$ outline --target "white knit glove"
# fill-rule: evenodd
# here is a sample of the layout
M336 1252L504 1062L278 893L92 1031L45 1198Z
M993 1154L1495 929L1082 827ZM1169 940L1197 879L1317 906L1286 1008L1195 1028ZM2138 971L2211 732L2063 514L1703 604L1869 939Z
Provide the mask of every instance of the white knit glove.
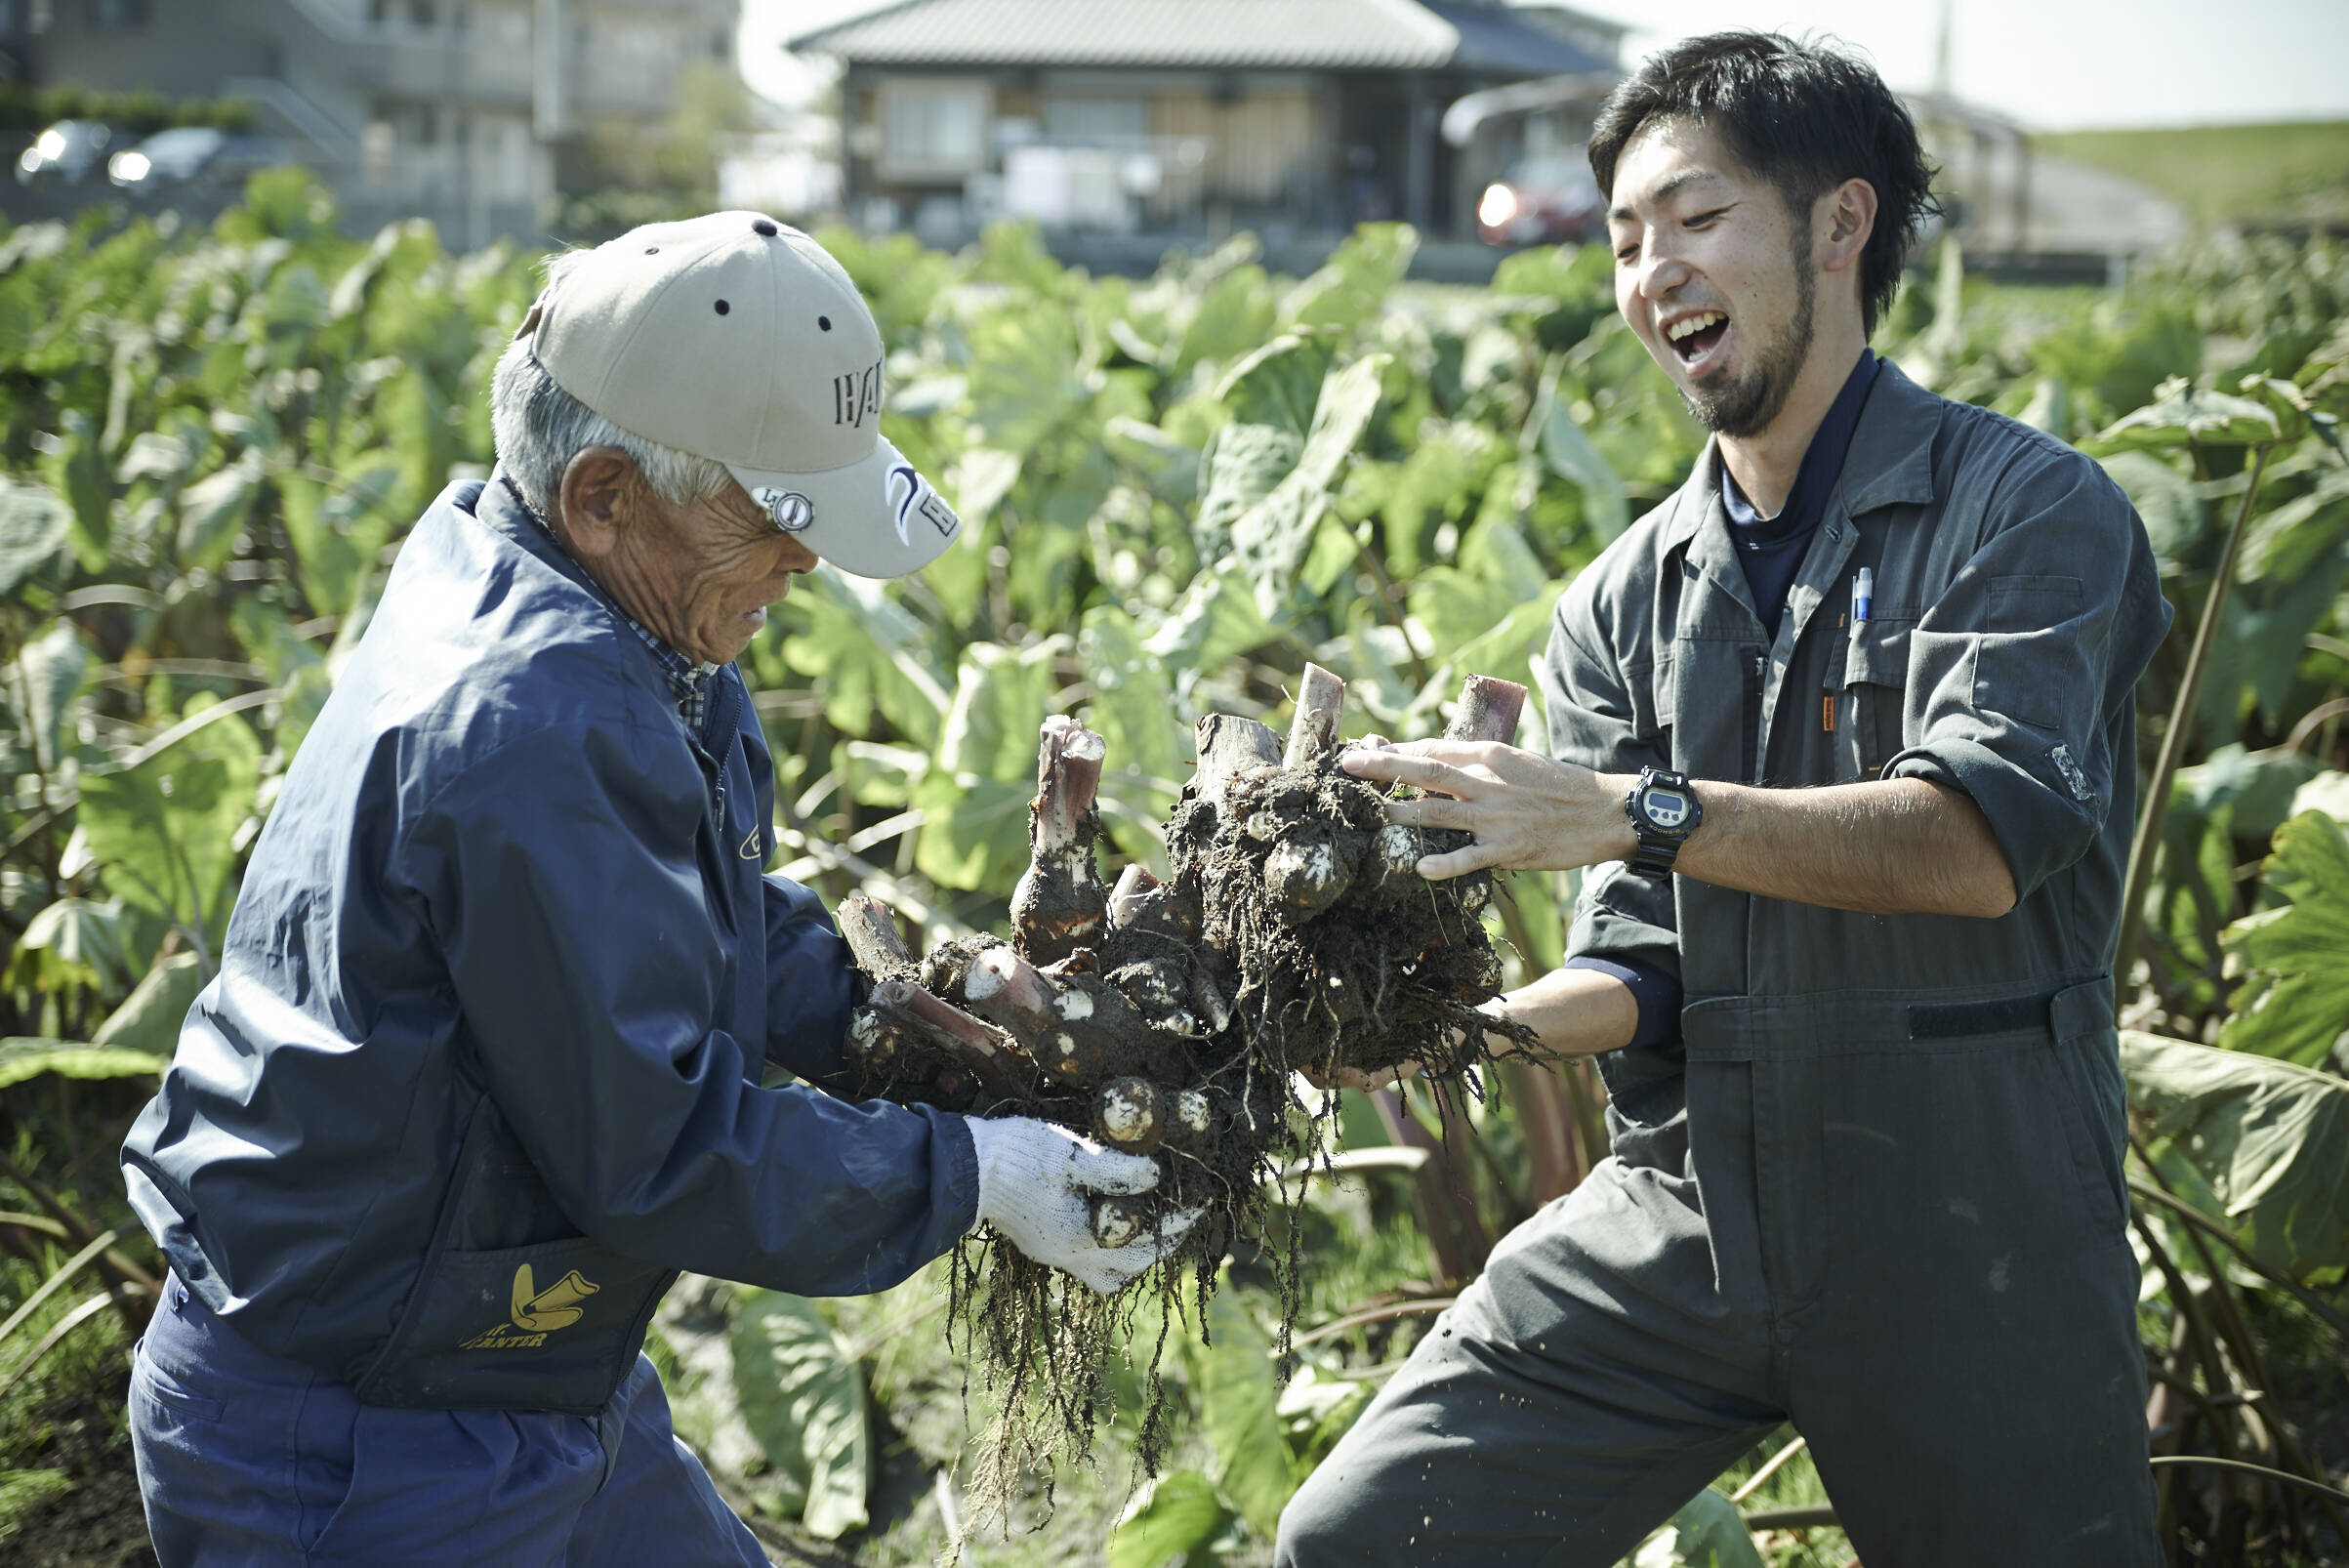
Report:
M1202 1211L1188 1209L1163 1217L1152 1234L1116 1248L1098 1246L1092 1232L1090 1198L1095 1194L1132 1195L1153 1190L1160 1176L1156 1163L1145 1157L1112 1150L1062 1127L1032 1118L968 1119L980 1175L976 1220L988 1222L1029 1258L1071 1274L1097 1293L1112 1294L1178 1247Z

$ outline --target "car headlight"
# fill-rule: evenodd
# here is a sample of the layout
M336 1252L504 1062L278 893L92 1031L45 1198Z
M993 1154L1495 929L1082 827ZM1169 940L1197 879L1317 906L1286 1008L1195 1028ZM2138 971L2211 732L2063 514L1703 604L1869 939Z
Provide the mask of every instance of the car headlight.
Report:
M33 150L39 153L42 159L54 161L62 158L66 149L65 139L53 129L43 133L34 144Z
M117 184L130 185L144 181L151 171L151 160L142 152L131 150L116 155L109 162L108 169L109 177Z
M1498 227L1507 223L1518 212L1518 203L1513 191L1506 185L1493 184L1484 191L1477 209L1478 220L1488 227Z

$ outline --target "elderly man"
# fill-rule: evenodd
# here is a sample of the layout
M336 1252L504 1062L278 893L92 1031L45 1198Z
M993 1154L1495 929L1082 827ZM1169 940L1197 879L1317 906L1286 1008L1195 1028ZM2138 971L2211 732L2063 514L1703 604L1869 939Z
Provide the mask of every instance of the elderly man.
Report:
M2110 970L2134 784L2132 687L2168 623L2147 539L2123 496L2091 460L2032 429L1921 390L1866 348L1928 198L1928 170L1907 112L1869 67L1832 51L1750 32L1688 39L1654 56L1608 100L1589 145L1608 212L1620 313L1715 435L1686 485L1618 540L1563 595L1541 672L1554 756L1447 741L1349 756L1352 770L1434 791L1396 817L1472 831L1474 843L1421 869L1588 867L1564 967L1496 1004L1563 1053L1595 1053L1610 1089L1614 1158L1511 1235L1288 1508L1280 1564L1603 1567L1782 1422L1801 1430L1855 1547L1877 1568L2147 1568L2156 1561Z
M917 570L956 535L956 514L878 432L884 346L846 273L807 236L752 213L721 213L562 257L494 375L495 475L447 489L408 537L370 628L293 765L253 856L215 981L191 1009L172 1069L124 1147L127 1186L174 1273L132 1375L131 1424L151 1533L163 1564L739 1564L764 1558L672 1431L664 1390L639 1346L660 1296L682 1269L810 1295L873 1292L905 1278L983 1218L1030 1254L1106 1291L1148 1266L1174 1237L1105 1251L1091 1240L1087 1194L1150 1187L1156 1168L1032 1120L986 1121L760 1086L768 1064L822 1083L836 1074L857 982L814 895L760 869L771 853L772 766L735 659L797 575L822 559L870 577Z

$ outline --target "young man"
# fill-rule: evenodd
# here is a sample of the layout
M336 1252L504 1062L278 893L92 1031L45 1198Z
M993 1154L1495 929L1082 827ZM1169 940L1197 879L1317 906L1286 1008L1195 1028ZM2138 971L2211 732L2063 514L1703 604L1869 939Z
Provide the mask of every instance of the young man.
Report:
M1736 32L1683 42L1648 62L1607 103L1589 148L1610 211L1620 310L1714 436L1686 486L1617 541L1563 597L1541 673L1555 761L1502 746L1434 742L1349 757L1354 772L1437 792L1395 815L1476 835L1422 870L1588 867L1565 967L1495 1003L1562 1053L1602 1053L1615 1157L1509 1237L1289 1507L1278 1556L1285 1568L1345 1563L1608 1565L1779 1423L1801 1430L1861 1558L1882 1568L2137 1568L2157 1561L2122 1167L2123 1117L2110 973L2135 773L2130 690L2168 624L2142 526L2096 464L2010 420L1928 394L1866 349L1930 194L1909 116L1869 68L1819 47Z

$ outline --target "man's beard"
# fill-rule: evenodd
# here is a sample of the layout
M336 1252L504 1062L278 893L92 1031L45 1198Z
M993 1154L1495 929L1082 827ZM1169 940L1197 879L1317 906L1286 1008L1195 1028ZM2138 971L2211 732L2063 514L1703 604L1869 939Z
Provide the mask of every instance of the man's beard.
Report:
M1808 251L1806 230L1794 260L1797 297L1793 316L1769 345L1756 344L1750 370L1710 390L1682 392L1691 415L1715 433L1740 438L1765 430L1781 412L1807 360L1815 324L1816 279Z

